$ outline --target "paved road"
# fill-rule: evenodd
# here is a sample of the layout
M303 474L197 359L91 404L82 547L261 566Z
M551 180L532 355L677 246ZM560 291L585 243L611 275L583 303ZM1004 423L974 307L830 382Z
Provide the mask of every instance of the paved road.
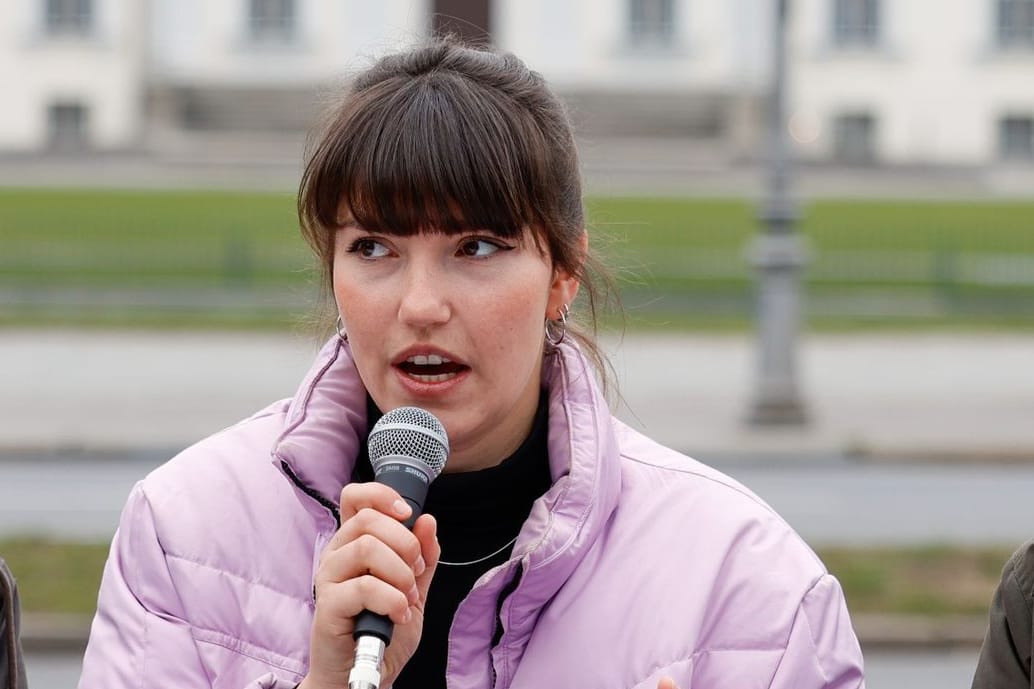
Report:
M803 462L748 461L719 459L713 463L763 496L813 547L828 544L911 544L940 543L1016 545L1031 536L1034 519L1034 465L993 465L859 464L828 456ZM133 483L164 459L165 453L135 458L94 459L80 456L62 459L0 460L0 536L22 533L46 534L90 541L107 541L115 530L120 509Z
M866 658L867 687L871 689L969 689L975 664L975 652L970 650L964 651L931 651L899 653L877 652L868 654ZM34 689L70 689L76 686L81 665L80 659L73 655L57 655L31 654L26 660L29 684Z
M604 341L614 360L625 404L617 406L619 415L664 443L697 456L716 454L836 454L848 448L880 456L918 455L929 458L986 457L1034 458L1034 334L889 336L852 334L811 336L802 342L799 360L801 393L811 412L811 423L802 429L760 429L744 424L755 383L753 340L739 336L639 335ZM317 347L313 340L297 336L253 333L98 332L69 330L0 330L0 448L126 448L181 447L294 392Z

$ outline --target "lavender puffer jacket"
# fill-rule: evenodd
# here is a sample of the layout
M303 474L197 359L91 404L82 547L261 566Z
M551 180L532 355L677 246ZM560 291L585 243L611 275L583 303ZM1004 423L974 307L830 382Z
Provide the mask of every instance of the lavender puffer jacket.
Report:
M842 689L863 687L861 655L839 585L796 533L758 497L723 474L651 441L612 418L581 353L566 343L546 359L543 384L549 389L549 455L555 484L534 506L507 563L485 574L457 610L452 629L447 673L449 689L655 689L660 676L671 675L682 689ZM280 402L190 448L140 481L128 498L106 567L80 682L81 689L177 688L290 689L305 675L313 607L313 577L319 554L336 529L336 500L351 472L366 425L364 392L348 348L335 338L322 350L294 400ZM503 632L497 645L491 645L497 623Z

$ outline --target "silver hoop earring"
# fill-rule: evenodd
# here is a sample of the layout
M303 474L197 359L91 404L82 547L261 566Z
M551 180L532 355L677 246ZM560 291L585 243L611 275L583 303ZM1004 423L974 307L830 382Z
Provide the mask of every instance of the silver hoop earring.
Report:
M558 311L558 320L547 320L545 324L545 336L548 343L554 347L559 345L565 340L567 329L567 318L570 313L570 307L564 303Z
M342 317L338 314L335 324L337 334L339 338L342 342L348 342L348 337L347 333L344 328Z

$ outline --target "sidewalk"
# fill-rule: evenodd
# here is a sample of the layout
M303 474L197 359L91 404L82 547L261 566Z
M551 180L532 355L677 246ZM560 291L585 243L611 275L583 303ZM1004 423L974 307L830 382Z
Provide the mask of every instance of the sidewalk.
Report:
M754 365L754 345L749 337L713 335L628 335L622 341L607 340L623 402L615 405L619 416L667 445L699 457L777 456L787 461L846 454L875 459L1034 461L1034 333L945 335L829 334L802 336L798 363L800 394L808 410L809 422L803 427L759 428L745 423L757 380ZM181 448L260 409L273 400L293 395L319 344L298 334L104 331L56 330L0 330L0 419L0 454L9 450L121 452L143 449Z

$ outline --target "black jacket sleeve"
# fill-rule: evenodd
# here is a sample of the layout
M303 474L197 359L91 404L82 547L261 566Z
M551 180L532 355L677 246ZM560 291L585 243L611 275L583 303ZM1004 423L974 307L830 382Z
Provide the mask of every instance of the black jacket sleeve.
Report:
M1032 602L1034 598L1034 539L1019 548L1005 564L1000 582L994 594L989 613L989 624L981 650L971 689L1034 689L1031 679L1032 635Z
M0 684L11 689L24 689L27 685L19 634L19 601L15 581L2 558L0 558Z

